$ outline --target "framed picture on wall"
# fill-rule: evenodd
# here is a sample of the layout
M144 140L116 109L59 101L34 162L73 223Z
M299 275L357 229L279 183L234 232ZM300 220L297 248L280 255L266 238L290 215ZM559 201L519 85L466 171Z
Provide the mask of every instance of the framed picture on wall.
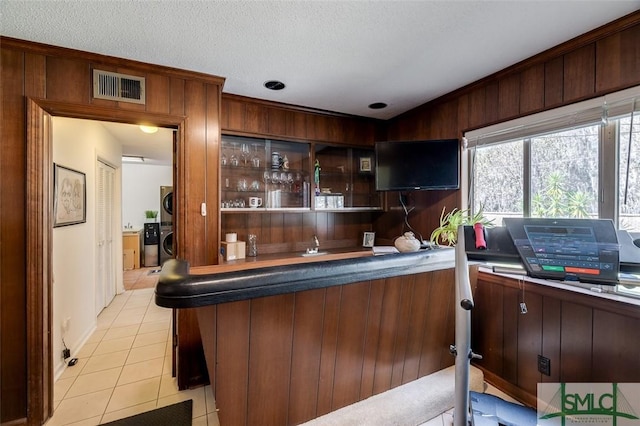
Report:
M54 163L54 227L58 227L72 225L86 222L86 174Z
M371 157L360 157L359 162L360 163L359 170L361 172L368 173L372 172L372 161Z

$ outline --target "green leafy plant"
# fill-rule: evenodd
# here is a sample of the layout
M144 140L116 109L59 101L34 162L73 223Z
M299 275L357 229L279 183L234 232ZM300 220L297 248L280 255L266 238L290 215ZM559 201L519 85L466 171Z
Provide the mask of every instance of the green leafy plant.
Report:
M532 196L533 217L558 217L585 218L590 216L589 212L591 208L592 196L586 192L578 190L574 191L566 189L565 178L558 172L552 172L546 179L546 186Z
M440 240L450 246L455 245L457 241L457 232L460 225L473 225L477 223L481 223L485 226L492 226L492 221L484 217L482 205L479 210L474 214L472 216L470 209L460 210L456 208L445 214L446 207L443 208L440 218L440 226L433 231L430 238L431 243L438 244Z
M158 211L152 210L146 210L145 213L145 217L148 219L156 219L158 214Z

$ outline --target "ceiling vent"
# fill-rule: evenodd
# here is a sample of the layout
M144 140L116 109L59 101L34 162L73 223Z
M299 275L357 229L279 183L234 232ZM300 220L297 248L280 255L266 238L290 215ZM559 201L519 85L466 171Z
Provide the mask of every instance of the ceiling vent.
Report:
M94 98L104 99L141 104L145 104L145 77L134 76L93 69L93 94Z

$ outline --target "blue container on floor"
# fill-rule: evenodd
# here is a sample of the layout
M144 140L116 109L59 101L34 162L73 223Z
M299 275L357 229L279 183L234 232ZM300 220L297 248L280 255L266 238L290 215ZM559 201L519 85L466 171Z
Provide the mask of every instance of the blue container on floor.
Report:
M474 422L476 426L491 426L495 425L514 426L536 426L537 422L537 414L534 409L506 401L496 396L472 391L470 393L471 406L474 418Z

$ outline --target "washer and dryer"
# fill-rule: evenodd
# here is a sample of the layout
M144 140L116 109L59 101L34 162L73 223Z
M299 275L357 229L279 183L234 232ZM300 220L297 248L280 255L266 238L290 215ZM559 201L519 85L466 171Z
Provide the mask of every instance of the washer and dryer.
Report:
M160 225L160 264L162 264L168 259L174 258L173 237L173 222L172 218L173 212L173 186L160 186L161 208L161 212L160 216L161 220Z

